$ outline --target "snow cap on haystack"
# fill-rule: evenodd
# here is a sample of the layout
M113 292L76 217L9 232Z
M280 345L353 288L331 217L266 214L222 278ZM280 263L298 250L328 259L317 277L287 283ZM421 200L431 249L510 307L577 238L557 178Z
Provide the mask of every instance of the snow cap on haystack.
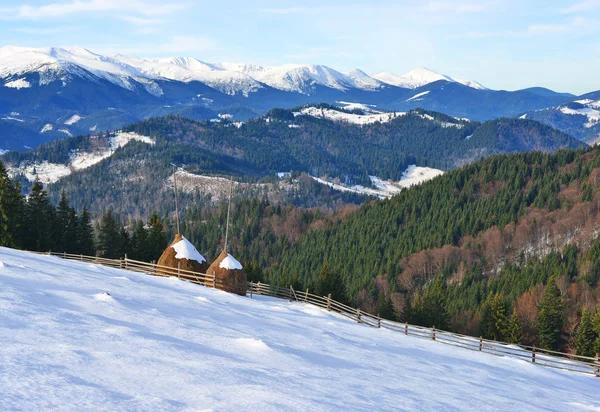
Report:
M232 256L224 250L214 262L209 266L207 274L215 276L217 288L229 292L238 294L244 296L246 295L246 287L247 277L242 265Z
M174 240L168 248L162 254L158 261L158 266L164 266L176 269L191 271L202 273L206 273L208 268L208 264L206 260L186 238L180 234L177 234ZM176 273L168 273L164 272L163 274L167 274L176 275ZM160 273L160 267L157 271Z

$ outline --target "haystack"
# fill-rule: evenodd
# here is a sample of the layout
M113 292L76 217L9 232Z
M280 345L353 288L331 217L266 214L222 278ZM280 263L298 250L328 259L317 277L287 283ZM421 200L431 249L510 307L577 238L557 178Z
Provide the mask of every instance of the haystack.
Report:
M174 271L169 271L157 269L157 274L177 276L178 265L181 270L193 271L205 274L208 268L208 263L206 260L186 238L180 234L177 234L174 240L168 248L162 254L158 261L158 265L169 267L175 269Z
M209 266L207 274L210 275L215 275L217 288L229 292L238 294L244 296L246 295L246 288L247 276L241 264L233 257L224 250L214 262Z

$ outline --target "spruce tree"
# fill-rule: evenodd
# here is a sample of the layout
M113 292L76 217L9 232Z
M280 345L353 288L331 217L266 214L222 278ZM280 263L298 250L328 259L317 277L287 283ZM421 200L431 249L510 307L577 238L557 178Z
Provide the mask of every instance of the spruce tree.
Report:
M151 216L148 224L149 228L148 233L148 253L149 251L148 259L156 261L160 257L168 245L163 223L155 211Z
M137 260L144 261L148 261L152 260L150 256L148 240L148 232L146 229L142 220L139 220L134 223L134 227L133 232L131 237L130 258Z
M120 258L119 254L121 251L121 234L118 222L116 220L111 210L108 210L102 217L99 225L98 242L98 246L102 256L108 258Z
M576 329L574 343L578 355L594 357L596 353L595 348L598 335L594 332L592 313L586 308L584 308L580 322Z
M345 294L345 289L341 279L338 273L330 268L329 264L326 262L321 266L316 286L315 284L316 295L325 296L331 293L332 299L341 302L345 302L346 297Z
M600 354L600 307L598 307L594 316L593 317L592 324L593 330L596 336L595 342L594 349L595 354Z
M428 327L434 326L439 329L448 329L450 321L450 316L448 312L446 297L446 286L442 276L437 276L432 283L429 284L422 294L416 294L411 313L411 317L409 322Z
M564 323L564 305L562 299L561 293L553 278L548 283L540 303L538 317L538 332L537 337L540 347L551 350L557 350L559 347L561 334Z
M481 328L481 335L486 338L498 341L503 341L507 338L508 320L506 314L506 307L500 295L490 293L483 312Z
M77 248L79 253L89 256L95 256L96 253L94 237L94 231L92 226L90 217L89 212L85 203L78 222L77 231Z
M385 296L384 292L379 292L377 304L377 314L382 318L391 320L395 320L395 314L393 305L390 298Z
M61 199L56 210L57 220L56 222L57 226L57 251L72 253L77 253L77 238L78 220L74 209L70 207L64 190L61 192Z
M9 202L9 196L11 183L7 173L1 161L0 164L0 246L14 246L14 240L12 234L9 229L9 215L7 212Z
M50 203L41 183L37 179L33 185L25 207L25 222L24 247L29 250L40 251L46 251L51 250L53 246L56 246L55 238L56 232L55 233L56 225L55 210Z
M516 344L522 343L522 331L521 320L515 307L512 312L511 316L508 320L506 338L506 342Z

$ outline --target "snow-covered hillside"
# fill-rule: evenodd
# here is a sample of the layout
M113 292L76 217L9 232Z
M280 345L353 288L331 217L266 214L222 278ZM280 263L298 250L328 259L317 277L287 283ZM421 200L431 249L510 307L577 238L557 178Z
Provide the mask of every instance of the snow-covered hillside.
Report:
M383 180L376 176L369 176L373 187L367 187L360 185L356 185L350 186L342 184L338 182L332 182L328 180L311 176L317 182L328 186L339 191L359 194L377 197L381 199L389 198L397 194L401 191L414 185L418 185L424 182L445 174L442 170L426 167L422 167L414 165L410 165L403 173L400 181L395 182Z
M371 109L365 114L359 114L349 113L331 108L320 108L312 106L310 107L305 107L298 112L294 112L294 116L303 115L308 115L308 116L324 118L335 121L341 121L361 125L379 122L383 123L388 122L399 116L406 114L402 112L395 113L378 111Z
M170 278L162 278L0 248L0 410L299 410L390 410L439 410L590 411L600 409L597 378L540 367L527 362L465 350L383 329L374 329L309 305L271 298L241 297Z
M53 183L64 177L69 176L72 172L88 168L111 156L117 149L123 147L131 141L136 140L147 144L154 145L154 141L149 137L130 132L119 132L110 138L107 147L91 151L81 151L79 150L70 152L70 160L68 164L49 163L48 161L38 162L26 162L14 167L9 167L8 171L11 176L20 174L24 175L27 180L32 181L38 179L44 184ZM99 136L92 136L91 139L99 139ZM72 116L71 120L77 116Z

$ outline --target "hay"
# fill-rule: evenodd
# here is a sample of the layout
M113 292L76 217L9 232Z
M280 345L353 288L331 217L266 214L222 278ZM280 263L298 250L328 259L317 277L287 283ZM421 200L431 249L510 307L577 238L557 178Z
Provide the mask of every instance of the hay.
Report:
M173 242L166 249L158 260L157 264L160 266L164 266L177 269L179 264L179 269L197 272L204 274L207 272L208 264L206 260L199 262L197 260L184 258L177 258L177 252L173 246L182 241L189 243L188 247L190 247L195 251L195 249L187 239L180 234L177 234ZM176 276L176 272L163 270L157 267L157 274L164 275Z
M241 269L225 268L221 267L221 263L225 260L237 262L224 250L215 261L209 266L207 273L209 275L215 275L217 288L229 292L238 294L244 296L246 295L247 281L247 276L240 264Z

